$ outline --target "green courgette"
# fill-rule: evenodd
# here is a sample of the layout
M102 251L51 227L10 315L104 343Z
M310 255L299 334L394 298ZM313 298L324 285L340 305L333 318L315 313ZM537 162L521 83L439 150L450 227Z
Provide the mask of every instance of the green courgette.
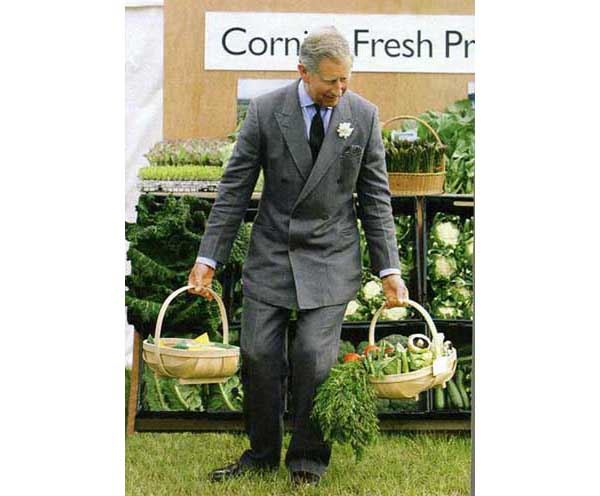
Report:
M465 409L470 409L470 404L469 399L464 387L464 373L462 369L458 368L455 375L456 385L460 395Z
M454 381L451 378L447 383L447 388L450 400L450 405L455 407L459 409L463 409L464 405L459 391Z
M440 386L435 388L434 389L434 409L438 410L442 410L445 409L445 403L444 389Z

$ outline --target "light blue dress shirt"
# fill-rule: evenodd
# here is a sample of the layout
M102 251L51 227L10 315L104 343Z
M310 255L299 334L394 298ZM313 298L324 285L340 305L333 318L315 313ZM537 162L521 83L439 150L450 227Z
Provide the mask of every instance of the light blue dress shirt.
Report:
M301 107L305 124L307 141L309 139L310 129L313 117L316 113L316 109L314 106L314 102L305 89L303 81L301 80L298 86L298 94L300 106ZM325 134L326 134L331 117L333 109L332 107L323 107L320 111L323 122ZM202 263L216 269L216 262L211 259L203 257L198 257L196 261L198 263ZM391 274L400 274L400 270L395 268L390 268L380 271L379 276L381 278Z

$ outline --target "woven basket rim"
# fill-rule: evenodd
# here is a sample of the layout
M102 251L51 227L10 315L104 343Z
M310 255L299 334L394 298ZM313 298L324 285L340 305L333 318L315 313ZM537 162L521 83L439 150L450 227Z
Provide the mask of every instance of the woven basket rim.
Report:
M208 354L206 350L198 349L192 350L176 349L169 347L160 347L154 344L143 341L143 350L165 356L172 356L194 358L215 358L238 357L240 354L240 348L231 344L232 348L220 348L216 346L210 349L212 350L216 350L217 352L210 351ZM177 341L194 341L183 338L160 338L163 339L171 339Z
M421 172L392 172L388 171L388 175L397 176L423 177L437 177L446 176L446 171L438 172L427 173Z

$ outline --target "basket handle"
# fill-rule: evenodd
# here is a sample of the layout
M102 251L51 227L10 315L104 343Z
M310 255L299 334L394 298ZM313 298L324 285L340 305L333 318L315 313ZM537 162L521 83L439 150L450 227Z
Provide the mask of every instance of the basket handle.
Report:
M193 285L187 285L176 290L167 297L161 308L157 319L154 338L158 349L160 349L159 342L163 322L168 306L175 297L193 287ZM218 305L222 322L223 332L223 344L229 344L229 335L228 322L225 307L219 295L210 288L207 287L208 292L214 297Z
M409 306L411 306L419 312L426 322L430 330L433 338L438 335L438 333L435 324L429 313L418 303L412 300L408 299L407 301ZM372 318L369 329L369 344L374 346L375 342L375 328L378 318L383 310L387 307L385 301L380 308L376 311Z
M440 138L437 132L425 121L415 116L407 115L401 115L392 118L383 123L381 127L385 127L395 121L400 120L413 120L417 121L423 125L431 132L438 143L443 147L443 143Z

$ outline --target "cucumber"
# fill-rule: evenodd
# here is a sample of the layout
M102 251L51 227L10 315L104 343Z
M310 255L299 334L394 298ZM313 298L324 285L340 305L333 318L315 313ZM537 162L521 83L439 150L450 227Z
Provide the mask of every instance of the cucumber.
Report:
M438 410L442 410L446 408L445 407L446 402L445 401L444 390L441 386L439 387L434 388L434 409Z
M451 378L447 383L447 388L450 400L450 405L455 407L459 409L463 409L464 407L461 396L455 383Z
M456 385L462 400L465 409L470 409L470 404L468 396L464 388L464 373L462 369L457 369L455 376L456 381Z

